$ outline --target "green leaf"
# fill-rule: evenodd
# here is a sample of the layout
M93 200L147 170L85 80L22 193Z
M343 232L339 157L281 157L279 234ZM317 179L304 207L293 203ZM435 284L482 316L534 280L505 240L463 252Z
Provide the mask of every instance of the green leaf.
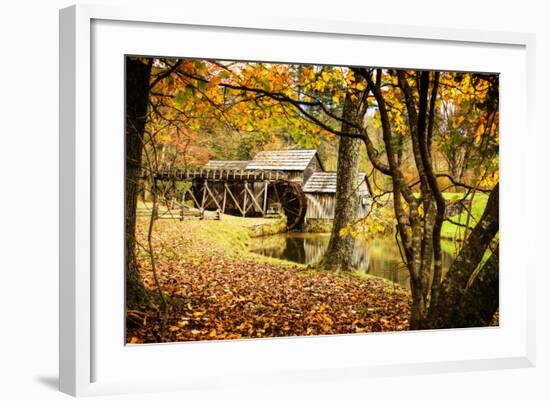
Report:
M183 91L177 91L175 100L178 105L181 105L185 100L185 92Z
M206 91L207 87L207 82L201 81L198 82L198 87L200 91Z

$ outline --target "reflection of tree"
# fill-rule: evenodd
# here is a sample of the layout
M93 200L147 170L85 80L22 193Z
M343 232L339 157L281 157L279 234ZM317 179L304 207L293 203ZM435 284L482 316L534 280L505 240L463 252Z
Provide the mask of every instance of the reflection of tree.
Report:
M284 235L273 235L269 236L264 236L251 239L249 243L249 251L260 254L271 257L282 259L286 248L287 241Z
M286 248L283 256L285 259L297 261L306 261L306 254L304 245L305 241L303 238L287 238L286 243Z
M368 273L370 268L370 259L368 247L366 242L362 240L356 239L353 254L353 259L354 267L357 269Z
M313 237L311 238L304 238L305 260L307 264L314 265L322 258L327 248L328 243L318 238Z

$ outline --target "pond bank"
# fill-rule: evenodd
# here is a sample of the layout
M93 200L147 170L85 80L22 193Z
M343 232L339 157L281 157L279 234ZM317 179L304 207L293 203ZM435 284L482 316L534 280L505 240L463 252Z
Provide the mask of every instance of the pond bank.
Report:
M323 272L308 268L304 265L274 259L251 253L247 248L252 232L259 232L252 228L263 222L223 215L221 220L158 220L154 227L154 244L157 273L163 290L169 301L169 310L165 332L161 334L161 318L158 309L148 309L145 305L140 312L146 315L143 325L132 326L126 335L129 343L169 341L180 341L355 333L381 331L408 330L410 296L408 291L385 280L358 274ZM138 254L138 261L145 286L154 294L155 287L148 253L142 249ZM147 219L141 217L138 221L138 242L146 244Z
M287 224L286 217L282 216L283 217L267 218L255 218L251 223L247 223L243 221L242 223L247 229L251 238L261 237L283 233L287 231ZM223 219L229 217L224 215ZM247 219L241 219L244 220L252 220L249 218Z
M400 252L394 237L379 235L368 240L357 238L352 257L355 271L386 279L408 289L410 284L408 270L401 257ZM331 234L321 233L288 232L281 234L249 239L249 251L273 258L315 266L326 252ZM454 244L443 242L443 270L446 271L454 258Z

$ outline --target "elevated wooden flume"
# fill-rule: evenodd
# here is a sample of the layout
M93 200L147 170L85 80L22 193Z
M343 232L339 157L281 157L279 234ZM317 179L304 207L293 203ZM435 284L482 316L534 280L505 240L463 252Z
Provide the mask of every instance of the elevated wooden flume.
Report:
M288 174L282 171L255 170L243 169L206 169L174 169L158 171L155 175L155 181L161 181L174 183L174 189L179 181L191 183L178 190L176 195L179 206L178 217L182 220L195 209L203 218L205 210L213 211L246 217L262 216L266 217L282 213L286 215L288 229L293 229L302 222L306 212L306 199L300 183L291 180Z
M289 175L284 172L278 171L252 170L242 169L206 169L182 169L160 170L155 176L156 179L163 180L174 180L178 181L198 179L202 178L207 180L216 181L232 180L237 181L266 181L287 180Z

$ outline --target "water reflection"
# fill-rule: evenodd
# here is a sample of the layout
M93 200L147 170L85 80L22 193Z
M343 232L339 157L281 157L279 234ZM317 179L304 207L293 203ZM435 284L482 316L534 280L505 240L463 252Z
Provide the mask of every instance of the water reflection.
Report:
M267 256L301 263L314 265L320 260L328 246L330 234L317 234L294 232L250 239L249 249L253 252ZM394 238L378 237L368 241L357 239L353 257L354 263L357 269L366 273L385 278L395 282L409 289L409 277L407 269L401 259L399 251ZM443 252L443 270L445 271L452 261L452 255Z

